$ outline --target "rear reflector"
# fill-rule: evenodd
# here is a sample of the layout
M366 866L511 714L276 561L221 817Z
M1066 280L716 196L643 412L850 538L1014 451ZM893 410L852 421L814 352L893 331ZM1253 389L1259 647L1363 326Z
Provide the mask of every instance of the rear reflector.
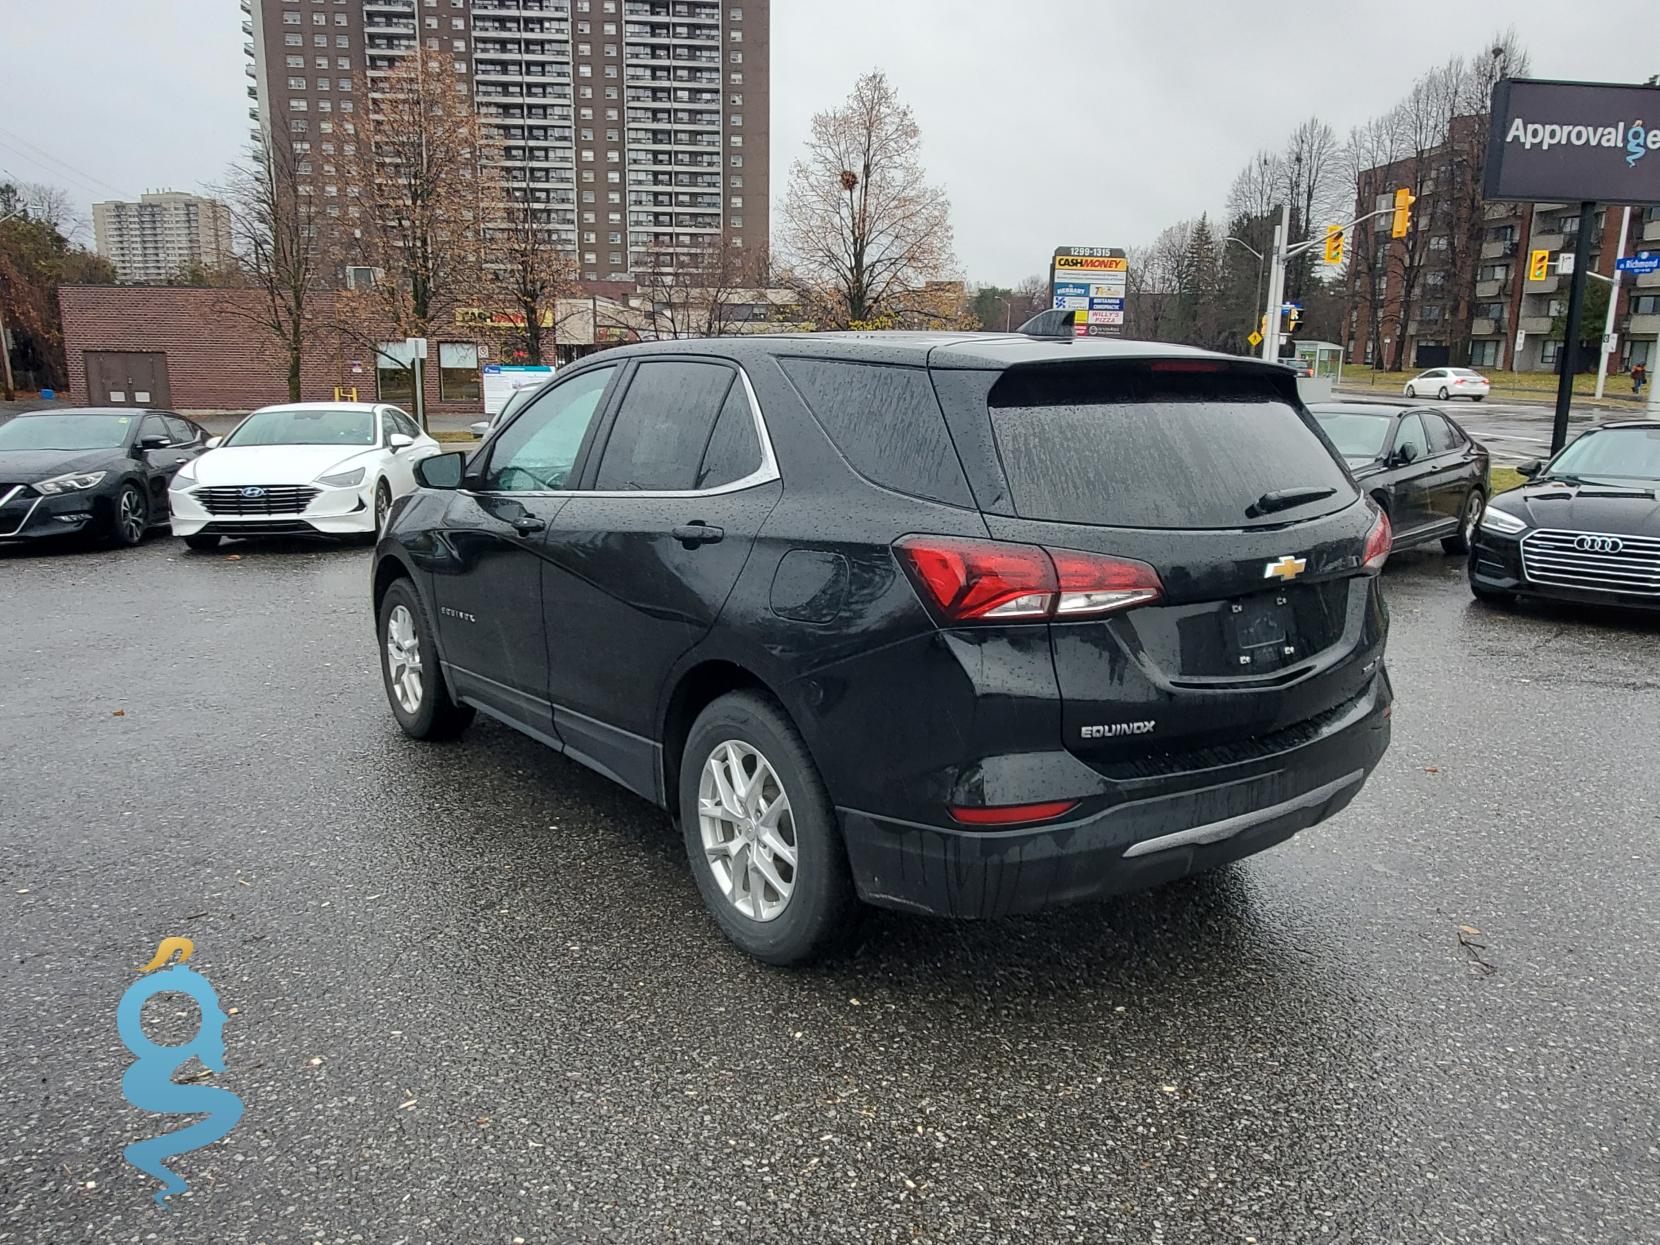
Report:
M1376 521L1368 536L1362 557L1362 569L1366 571L1380 571L1392 549L1392 529L1388 516L1379 510Z
M1098 616L1160 599L1163 589L1156 570L1145 563L1087 552L994 541L938 536L907 536L894 546L924 600L952 623L1065 619Z
M948 810L952 818L961 824L981 826L1001 826L1049 820L1060 816L1077 807L1077 801L1052 801L1032 804L986 807L952 807Z

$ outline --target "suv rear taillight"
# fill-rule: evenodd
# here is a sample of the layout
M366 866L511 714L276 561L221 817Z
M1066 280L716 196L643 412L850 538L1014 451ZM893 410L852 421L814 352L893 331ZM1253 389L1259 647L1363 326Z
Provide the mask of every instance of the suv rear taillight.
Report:
M1137 561L1080 551L994 541L937 536L906 536L894 546L923 599L951 623L1017 621L1095 617L1155 601L1162 596L1162 583L1153 567Z
M1362 569L1368 572L1380 571L1392 549L1392 528L1387 515L1380 511L1373 527L1367 538L1363 554Z

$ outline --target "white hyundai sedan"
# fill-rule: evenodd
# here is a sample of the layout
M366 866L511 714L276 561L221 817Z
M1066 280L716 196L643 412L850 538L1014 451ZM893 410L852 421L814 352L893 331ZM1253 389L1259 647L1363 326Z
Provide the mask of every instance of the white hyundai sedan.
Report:
M1404 395L1408 397L1432 396L1444 402L1456 397L1465 397L1479 402L1489 395L1491 386L1488 378L1468 368L1446 367L1426 370L1410 379L1404 386Z
M272 406L251 413L236 429L174 475L170 488L172 529L191 549L212 549L224 537L282 534L373 535L380 530L395 499L415 489L414 463L442 451L438 442L426 434L401 409L386 404L325 402Z

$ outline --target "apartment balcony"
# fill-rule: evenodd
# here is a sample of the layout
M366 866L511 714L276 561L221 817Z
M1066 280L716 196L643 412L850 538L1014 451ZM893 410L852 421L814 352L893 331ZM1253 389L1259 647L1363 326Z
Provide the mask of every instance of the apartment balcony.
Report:
M1553 274L1540 281L1527 280L1524 285L1524 294L1549 294L1557 292L1561 284L1561 278Z
M249 99L258 100L258 91L257 86L253 84L249 84L246 88L246 93Z
M1630 316L1627 330L1628 336L1638 338L1660 336L1660 314Z
M246 20L241 23L241 29L245 35L252 37L254 33L253 24L251 20Z
M1502 321L1490 318L1477 318L1472 321L1471 330L1472 335L1478 337L1491 337L1503 334L1504 328Z
M1484 209L1484 219L1490 221L1498 221L1517 218L1521 216L1526 205L1517 203L1488 203Z
M1503 241L1494 240L1484 243L1481 250L1480 255L1483 260L1491 260L1515 257L1518 251L1518 244L1515 240Z
M373 12L399 12L414 13L416 6L416 0L364 0L363 7L366 15Z
M248 109L248 115L251 120L258 122L262 119L258 107L252 107Z
M1637 275L1634 280L1634 285L1640 289L1649 289L1660 288L1660 272Z
M257 71L253 65L249 64L244 66L244 71L246 76L257 81Z
M1518 328L1522 331L1531 335L1544 334L1550 332L1553 325L1553 316L1522 316L1518 323Z
M251 42L245 42L243 46L245 54L250 57L255 57L255 45Z
M1542 249L1556 251L1563 249L1565 242L1565 235L1559 230L1555 230L1547 226L1532 235L1529 245L1531 250Z
M1642 236L1643 241L1651 241L1660 242L1660 217L1647 222L1643 227Z
M1486 281L1478 281L1475 286L1475 293L1477 298L1486 300L1499 297L1504 292L1507 282L1499 280L1490 280Z

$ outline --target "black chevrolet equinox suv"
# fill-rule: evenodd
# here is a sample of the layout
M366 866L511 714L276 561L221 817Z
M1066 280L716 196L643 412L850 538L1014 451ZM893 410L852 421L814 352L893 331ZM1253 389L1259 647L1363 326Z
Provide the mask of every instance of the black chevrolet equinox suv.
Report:
M749 954L782 965L821 954L852 926L859 902L952 917L993 917L1148 886L1258 852L1344 808L1386 750L1392 696L1383 661L1387 619L1376 576L1390 549L1389 521L1357 489L1280 366L1164 345L977 333L778 335L661 343L609 350L571 367L474 450L419 463L422 487L399 503L375 552L372 594L386 690L399 725L419 740L456 734L480 710L596 770L677 816L698 887L721 929Z

